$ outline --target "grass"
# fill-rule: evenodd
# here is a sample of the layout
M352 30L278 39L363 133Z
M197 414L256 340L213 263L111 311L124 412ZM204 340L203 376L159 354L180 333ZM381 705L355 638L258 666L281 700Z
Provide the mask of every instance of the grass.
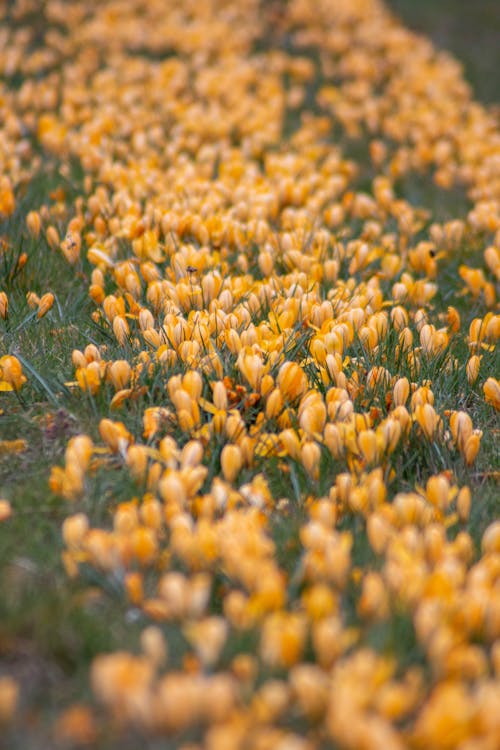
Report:
M69 353L87 343L107 344L111 358L121 350L89 316L93 308L87 296L88 267L85 260L74 269L43 239L29 239L23 223L28 210L46 201L56 188L64 188L69 201L81 190L81 170L74 164L71 181L62 178L57 162L48 164L31 182L14 215L0 227L9 245L1 260L12 313L7 324L0 321L0 347L19 356L29 381L17 400L10 394L0 394L0 428L2 439L25 439L26 450L15 455L0 456L0 488L13 505L13 519L0 526L0 673L10 673L21 683L22 701L33 723L12 729L9 747L33 750L49 746L51 720L69 702L89 700L88 664L98 652L134 648L144 618L124 603L119 581L115 589L105 577L89 573L76 581L69 579L61 563L61 525L71 507L49 491L48 482L51 467L62 462L68 439L81 431L96 436L96 415L109 416L100 397L77 398L65 384L74 378ZM431 36L438 45L451 49L464 61L466 74L480 97L489 102L498 101L495 72L500 61L496 41L500 20L494 2L416 2L392 0L392 6L409 24ZM454 352L460 365L452 374L429 364L436 402L443 409L466 407L475 425L481 425L485 433L481 454L473 470L465 469L454 454L427 456L425 464L437 471L453 467L460 481L471 485L475 499L469 528L477 544L487 523L498 513L498 486L491 474L498 469L498 419L477 390L467 397L464 347ZM291 464L285 477L279 463L268 462L264 467L271 487L291 500L285 514L272 520L272 533L281 567L292 574L309 483L302 467ZM111 523L110 507L134 494L136 487L118 466L115 471L99 471L92 480L87 502L95 518ZM463 214L468 204L462 192L444 193L422 179L400 185L401 194L411 202L428 207L442 218ZM366 631L365 641L381 651L405 652L408 663L422 660L411 624L403 615L394 619L390 631L379 625ZM436 309L444 312L449 304L456 304L457 270L462 261L473 265L480 252L463 248L443 270L447 292L435 300ZM415 436L411 460L400 458L400 476L409 488L427 478L419 474L424 447ZM129 735L118 740L112 733L102 738L98 747L136 748L138 742L150 749L175 747L171 743ZM27 305L26 292L53 292L57 301L49 314L39 321ZM322 467L321 490L325 490L343 466L325 454ZM130 430L138 435L141 400L134 409L118 412ZM250 633L229 647L228 655L255 648L255 634ZM477 312L465 296L457 304L464 321L472 320ZM180 663L186 644L174 630L168 636L176 645L176 659ZM498 353L484 353L483 369L494 372L498 365ZM394 354L389 340L387 351L379 350L380 362L366 360L367 367L386 363ZM367 542L360 536L354 558L366 564ZM214 445L209 480L218 472L220 446ZM21 272L16 272L19 253L26 249L29 261ZM484 33L479 47L471 42L478 28ZM346 517L345 528L354 528L354 521ZM159 390L163 387L162 376L157 373ZM298 339L294 346L303 346L306 340ZM356 355L363 357L366 353L360 348Z
M83 587L68 580L59 560L62 547L60 528L69 508L49 491L47 482L51 466L61 461L67 440L71 435L91 427L90 414L81 409L73 411L77 404L64 384L72 375L67 355L87 333L90 343L95 332L88 322L89 308L82 269L75 273L57 252L50 249L44 239L29 239L24 229L24 217L31 207L38 205L61 183L56 166L50 165L32 181L16 212L0 229L8 238L10 248L2 258L7 269L15 267L19 246L28 251L28 264L7 285L11 314L2 331L2 348L20 356L30 381L17 402L10 393L0 395L0 428L3 439L24 439L28 448L22 453L0 457L0 483L2 494L10 499L14 511L12 521L0 528L0 568L3 585L0 600L0 672L5 670L20 680L23 698L34 717L50 717L58 705L70 696L81 697L84 670L92 656L115 643L114 632L126 630L122 609L101 597L82 606ZM40 321L33 315L26 302L26 291L41 293L51 290L57 301L52 310ZM37 728L31 737L29 731L19 740L27 747L40 747ZM109 622L117 623L110 630Z

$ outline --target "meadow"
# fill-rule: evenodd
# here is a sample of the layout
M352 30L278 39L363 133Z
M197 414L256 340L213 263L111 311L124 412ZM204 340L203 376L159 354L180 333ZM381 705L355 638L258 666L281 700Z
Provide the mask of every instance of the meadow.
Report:
M458 4L466 14L450 23L450 3L374 0L150 2L13 0L0 8L0 745L8 750L81 747L203 750L494 750L500 746L500 525L499 463L500 123L495 77L484 72L498 57L494 31L498 16L490 2ZM479 55L470 40L482 29L485 35Z

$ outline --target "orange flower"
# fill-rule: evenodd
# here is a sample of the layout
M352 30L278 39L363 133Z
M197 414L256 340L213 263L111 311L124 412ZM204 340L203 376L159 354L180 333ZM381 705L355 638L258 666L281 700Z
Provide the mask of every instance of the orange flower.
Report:
M81 546L89 528L89 524L87 516L81 512L65 519L63 523L62 532L64 543L71 549L79 549Z
M476 381L479 375L480 363L481 358L477 355L472 355L466 364L466 371L467 377L469 384L473 385Z
M0 215L9 216L14 212L16 203L10 180L7 176L0 177Z
M40 214L36 211L29 211L26 217L26 224L28 229L30 233L34 238L38 238L40 234L41 228L41 219Z
M19 696L19 687L17 683L12 677L6 676L0 676L0 726L6 724L12 720L17 707Z
M410 385L408 379L405 377L398 379L394 385L393 392L393 402L395 406L403 406L408 399L410 392Z
M479 430L474 430L473 434L469 436L465 443L463 451L464 456L466 464L469 466L473 464L479 451L481 438L483 433Z
M241 451L239 447L235 445L225 445L221 454L221 466L224 477L228 482L233 482L242 467L243 459Z
M114 712L117 717L131 721L138 721L146 719L151 702L151 688L154 672L154 667L146 657L136 657L123 652L117 652L112 654L98 656L92 663L91 672L92 688L98 699Z
M45 294L39 299L37 317L39 319L45 315L52 307L54 303L54 299L55 299L53 294L49 292Z
M247 347L239 352L237 363L239 370L248 382L253 390L257 392L260 390L261 381L265 371L264 365L261 356Z
M8 316L8 310L9 306L7 294L3 290L0 294L0 318L6 320Z
M303 395L307 389L308 385L307 378L302 368L294 362L285 362L280 368L277 379L277 385L280 389L284 397L285 401L293 402Z
M0 391L18 391L27 380L23 373L21 364L15 356L11 355L5 355L0 358Z
M427 438L430 441L434 439L440 423L440 419L432 406L428 402L417 406L414 412L415 421L420 425L424 434Z
M124 316L116 315L113 319L112 328L118 343L123 347L128 340L130 335L130 331L129 326L125 317Z
M97 730L95 718L90 708L79 704L75 704L63 712L56 722L55 728L55 732L58 742L74 744L83 746L95 744L97 737Z
M500 411L500 381L490 376L485 382L483 386L483 390L486 402L491 404L497 411ZM1 359L0 362L1 365Z
M127 360L117 360L112 363L109 372L109 376L116 391L126 388L130 381L131 375L131 367Z
M9 501L5 499L0 499L0 523L5 521L9 519L12 515L12 509L11 505Z
M317 480L319 476L321 453L320 447L316 442L308 441L303 444L301 451L301 459L305 469L308 474L312 479Z
M76 371L76 380L81 390L89 393L93 395L98 392L101 385L102 377L102 369L99 363L94 361L89 363L86 367L79 367Z

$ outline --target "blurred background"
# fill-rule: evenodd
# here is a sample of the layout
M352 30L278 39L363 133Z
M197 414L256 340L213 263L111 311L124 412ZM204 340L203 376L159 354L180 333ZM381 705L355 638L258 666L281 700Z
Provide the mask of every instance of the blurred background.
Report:
M463 62L465 76L473 87L476 98L486 103L500 105L500 0L386 0L387 4L411 29L426 34L437 46L449 50Z

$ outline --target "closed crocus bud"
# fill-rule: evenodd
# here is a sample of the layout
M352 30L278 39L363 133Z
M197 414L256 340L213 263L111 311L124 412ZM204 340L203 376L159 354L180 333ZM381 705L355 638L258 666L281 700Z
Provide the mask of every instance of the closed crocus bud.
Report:
M254 391L259 391L262 378L264 371L264 365L261 356L248 347L241 350L238 356L237 362L238 368L242 374L251 386Z
M26 252L23 252L19 257L16 268L16 272L18 272L22 270L26 264L28 259L28 256Z
M494 554L500 552L500 520L495 521L487 527L483 535L481 543L481 547L483 554Z
M433 342L436 331L434 325L424 324L419 331L420 341L422 348L425 353L430 354L433 352L434 346Z
M203 387L203 383L202 378L199 372L195 370L190 370L182 377L182 386L189 394L192 400L197 401L201 396Z
M152 625L145 628L142 632L140 638L141 647L144 654L152 663L156 667L161 667L165 665L168 657L168 647L161 629L157 626Z
M217 660L224 645L227 637L228 628L228 624L224 617L210 616L197 622L193 622L186 626L183 631L185 636L192 646L204 665L209 666L213 665Z
M84 353L87 363L93 362L97 362L101 361L101 355L98 348L94 344L90 344L85 347Z
M57 230L54 226L48 226L46 233L46 239L49 246L53 249L59 248L60 243L60 239L59 234Z
M464 523L468 521L470 515L471 505L471 492L469 487L464 486L466 487L462 487L458 494L456 501L456 506L459 519Z
M89 528L89 524L87 516L81 512L65 519L62 528L62 533L63 539L67 547L71 549L78 549L80 548Z
M156 533L153 529L141 527L137 527L131 532L130 539L134 555L140 565L147 566L154 562L158 554L158 545Z
M264 250L259 253L258 260L259 269L264 277L270 276L273 270L274 263L273 258L270 252L266 250Z
M447 478L443 473L429 478L426 487L426 494L429 502L440 510L445 511L449 505L452 499L450 491L450 485Z
M183 448L181 453L180 460L181 468L191 467L190 468L198 466L201 462L203 455L203 446L201 442L196 440L191 440Z
M450 417L450 427L453 439L461 452L463 452L466 442L471 435L473 430L472 420L466 412L461 411L457 412L453 412Z
M89 393L94 394L99 390L101 383L101 370L98 362L91 362L86 367L78 368L76 372L76 379L80 388L84 391L88 391Z
M221 466L224 478L229 482L233 482L240 470L243 464L243 459L241 451L239 447L235 445L225 445L221 454Z
M296 460L300 459L301 448L299 439L295 430L288 428L279 433L279 439L288 455Z
M79 350L75 349L72 353L72 362L75 369L80 368L85 368L87 364L87 361L83 353Z
M34 238L38 238L41 230L41 219L40 214L36 211L30 211L26 217L26 224L28 229L30 233Z
M381 514L374 513L369 516L367 524L367 532L370 545L377 554L381 554L385 548L393 532L392 528L388 522Z
M485 398L486 402L490 404L498 411L500 411L500 381L490 376L485 382L483 386L483 391Z
M12 515L12 508L11 504L8 500L4 499L0 499L0 523L1 523L9 519Z
M420 405L415 409L414 416L428 440L433 440L434 437L439 424L439 418L434 409L429 403L425 403Z
M292 668L290 672L290 684L295 698L302 712L311 720L320 718L323 714L328 700L329 692L329 679L326 674L319 666L311 664L299 664ZM307 744L302 745L300 740L295 750L306 750ZM293 748L295 744L292 740L291 747Z
M315 391L310 391L302 398L298 410L300 426L306 434L321 433L325 424L327 413L326 407L320 394Z
M13 717L17 707L19 696L19 688L17 683L11 676L0 676L0 726L4 725L11 721Z
M227 410L228 404L227 389L222 381L217 381L214 386L213 393L213 402L216 408L220 410Z
M107 252L103 246L99 245L94 245L88 250L87 257L90 263L94 265L103 267L104 268L111 268L114 266L114 262Z
M136 480L140 482L145 480L148 467L148 455L146 446L133 445L128 447L126 455L126 462L131 474Z
M361 617L378 620L383 620L389 615L389 602L385 584L380 574L376 572L372 571L366 574L363 580L362 592L358 605L358 612Z
M266 403L265 414L267 419L271 419L278 416L282 412L283 408L283 400L281 392L279 388L274 388L269 394Z
M394 406L404 406L408 399L410 392L410 385L408 379L405 377L403 377L398 379L394 385L393 392L393 400Z
M306 441L301 449L301 458L303 466L310 477L315 480L319 479L319 474L321 455L321 450L318 444L311 441Z
M181 505L187 502L187 493L185 484L176 471L169 471L160 479L158 486L160 497L166 502L175 502Z
M144 596L143 583L143 578L142 574L136 571L126 573L124 579L125 591L131 603L137 606L142 602Z
M344 455L344 446L340 431L336 425L332 423L328 423L325 427L324 432L324 442L330 452L334 458L339 459Z
M148 495L144 499L143 503L140 508L140 517L143 524L148 527L157 530L161 528L163 524L163 505L157 498L152 495Z
M308 385L307 378L302 368L294 362L285 362L280 368L277 379L277 384L281 391L285 400L290 401L294 401L306 392Z
M119 452L124 454L129 443L132 442L132 437L121 422L114 422L104 417L99 424L99 432L102 439L110 448L114 452Z
M26 377L23 375L21 363L19 361L14 355L6 355L0 358L0 390L19 390L26 381Z
M368 464L372 464L377 460L378 452L376 435L373 430L364 430L359 433L357 440L359 449L363 457Z
M494 246L490 246L484 250L484 258L486 263L493 274L495 274L496 278L500 281L500 249Z
M99 700L113 712L120 711L124 719L130 721L138 721L140 716L144 714L147 703L150 699L150 690L155 668L147 657L137 657L122 651L110 654L100 655L94 659L91 669L91 682L93 691Z
M33 310L38 307L40 303L40 299L36 293L31 291L26 294L26 298L28 306Z
M79 233L69 231L65 238L60 244L60 248L67 261L72 265L76 263L80 257L81 241L81 237Z
M399 306L395 306L391 311L390 317L393 324L397 331L401 330L407 326L408 322L408 313L403 307Z
M131 367L127 360L117 360L112 363L109 372L111 380L115 389L118 390L125 388L129 384L131 375Z
M4 291L0 292L0 318L6 320L8 316L8 307L9 307L7 294Z
M110 409L116 409L121 408L125 401L129 399L132 394L132 389L128 388L129 389L123 389L116 392L112 399L110 403Z
M466 442L463 450L463 454L465 459L466 464L469 466L473 464L479 451L481 438L482 436L482 431L478 430L474 430L473 434L468 438Z
M271 393L274 387L274 380L272 376L266 373L262 378L261 382L260 391L262 396L266 396Z
M135 300L138 300L141 295L142 290L140 280L138 274L134 272L126 275L125 280L125 287L127 290Z
M272 665L289 667L298 662L302 653L306 632L306 622L301 614L278 612L272 614L264 621L261 633L261 655L264 662Z
M331 588L325 584L319 583L312 586L305 591L301 598L304 607L309 617L313 620L319 620L338 611L338 598Z
M130 332L126 317L117 315L113 320L112 327L113 327L113 331L118 342L122 347L126 343L130 335Z
M71 438L66 449L65 458L67 463L73 462L77 463L84 471L88 467L93 450L93 441L89 436L83 435L78 435L72 438Z
M460 329L460 316L458 312L455 308L450 306L447 310L447 321L448 325L452 332L457 333Z
M486 337L491 341L497 341L500 337L500 315L492 315L489 319L486 325Z
M402 434L403 429L399 421L391 417L381 424L377 430L377 435L381 435L381 442L383 443L384 449L388 454L392 453L395 449L399 442Z
M148 328L143 331L143 337L147 343L151 346L155 348L159 348L162 343L161 335L158 331L153 328Z
M138 317L139 326L141 331L145 331L150 328L154 328L154 318L150 310L145 308L140 310Z
M479 373L480 365L480 357L477 355L472 355L468 361L466 365L466 373L469 384L473 385L476 381L478 377Z
M375 508L384 504L387 496L387 489L384 482L382 470L378 469L370 473L367 478L367 482L368 500L372 508Z
M37 318L42 318L52 307L54 303L54 299L55 299L53 294L49 292L43 295L40 299L38 306Z

